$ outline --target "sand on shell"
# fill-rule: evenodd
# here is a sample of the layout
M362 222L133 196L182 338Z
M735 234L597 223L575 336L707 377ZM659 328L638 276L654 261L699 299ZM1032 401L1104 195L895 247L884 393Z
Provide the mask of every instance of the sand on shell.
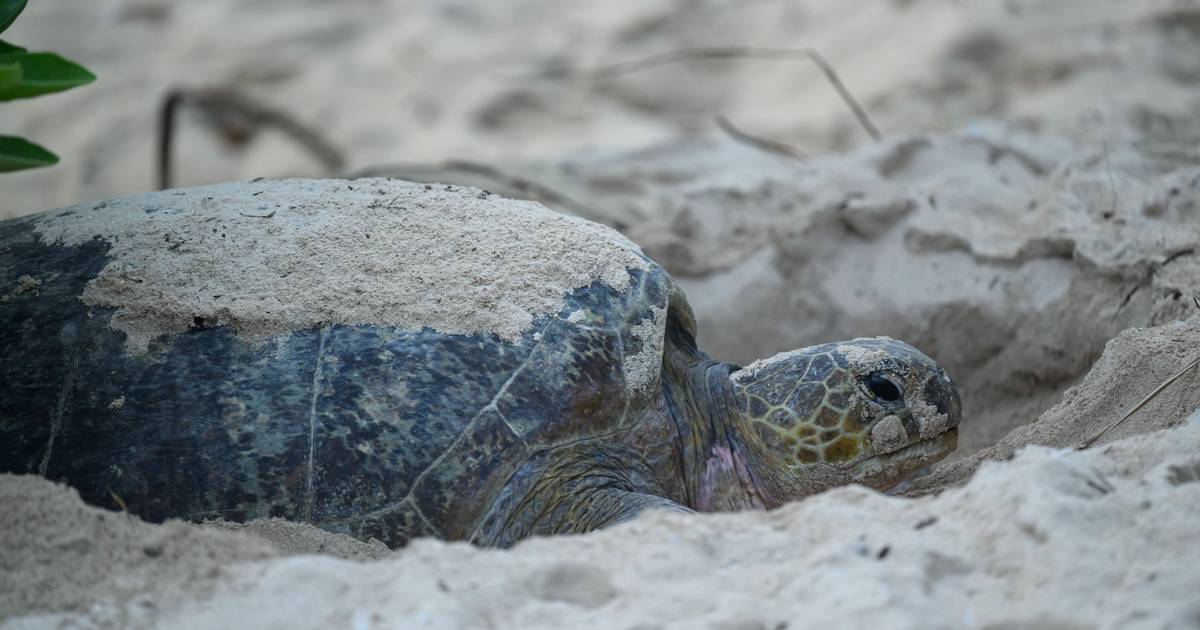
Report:
M114 308L113 326L125 333L128 350L144 354L151 339L188 330L198 319L210 326L229 326L245 339L255 340L328 324L376 324L418 330L425 327L447 333L493 333L511 342L529 329L535 317L559 311L568 292L598 280L620 291L629 285L628 270L649 268L639 249L615 231L587 221L550 211L536 203L503 199L477 189L371 180L274 180L180 189L76 206L34 217L36 234L45 242L75 245L97 237L110 245L107 264L81 295L88 306Z

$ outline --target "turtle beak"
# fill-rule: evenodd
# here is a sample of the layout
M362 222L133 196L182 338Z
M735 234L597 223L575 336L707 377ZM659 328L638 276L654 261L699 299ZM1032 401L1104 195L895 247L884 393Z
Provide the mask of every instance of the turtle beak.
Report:
M955 428L960 424L962 415L962 406L960 394L955 384L940 368L926 383L924 391L925 400L934 405L938 413L946 415L948 428Z

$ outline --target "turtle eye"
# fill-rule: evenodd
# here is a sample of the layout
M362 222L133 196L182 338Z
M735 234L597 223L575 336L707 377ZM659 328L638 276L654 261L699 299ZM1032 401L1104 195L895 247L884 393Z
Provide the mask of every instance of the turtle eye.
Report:
M868 389L878 399L885 402L894 402L899 401L902 397L902 392L900 387L890 379L880 373L876 373L868 376L865 382Z

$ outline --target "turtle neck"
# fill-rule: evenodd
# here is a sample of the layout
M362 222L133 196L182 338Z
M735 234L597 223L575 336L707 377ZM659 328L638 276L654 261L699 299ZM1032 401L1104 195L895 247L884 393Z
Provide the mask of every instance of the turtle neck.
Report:
M747 459L749 455L739 435L737 409L729 376L738 367L731 364L702 359L675 374L664 374L664 395L667 399L666 409L674 425L676 434L675 445L680 463L685 501L690 508L704 512L769 508L776 504L757 481Z

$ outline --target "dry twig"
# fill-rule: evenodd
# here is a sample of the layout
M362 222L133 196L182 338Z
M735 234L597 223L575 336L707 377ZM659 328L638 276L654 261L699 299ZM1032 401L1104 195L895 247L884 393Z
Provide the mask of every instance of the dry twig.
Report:
M757 149L791 158L804 158L805 156L802 152L786 144L751 135L737 128L725 117L719 115L714 118L719 128L732 138Z
M174 125L177 110L184 105L195 107L214 115L225 125L224 131L235 140L240 140L262 127L274 127L291 137L304 147L330 172L336 172L342 168L344 161L339 151L315 130L303 124L285 112L252 100L231 90L222 88L177 89L168 93L161 106L158 133L158 183L160 189L170 188L172 176L171 151L173 143Z
M118 495L110 488L106 488L115 505L117 505L124 514L129 512L127 505L123 499Z
M1199 356L1178 372L1163 382L1132 408L1117 420L1110 424L1098 433L1085 441L1077 447L1077 450L1083 450L1089 447L1107 433L1130 417L1188 371L1200 364L1200 356Z
M742 46L727 47L709 47L678 49L634 60L590 68L560 68L540 73L535 76L547 79L566 79L579 78L593 80L610 79L621 75L665 65L694 60L753 59L784 60L807 59L816 65L852 112L860 125L875 141L881 140L881 135L863 108L845 86L832 66L815 49L765 48Z

